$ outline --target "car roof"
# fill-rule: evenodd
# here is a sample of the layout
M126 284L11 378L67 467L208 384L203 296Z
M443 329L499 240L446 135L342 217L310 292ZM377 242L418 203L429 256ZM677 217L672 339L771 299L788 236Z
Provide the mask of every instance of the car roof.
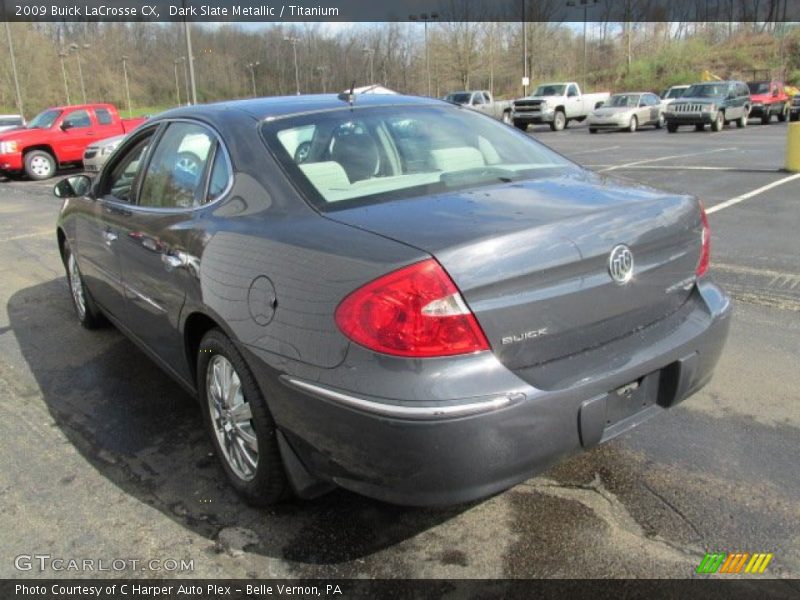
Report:
M219 118L221 113L228 111L237 111L258 120L282 118L295 115L347 108L350 104L335 94L317 94L311 95L280 96L228 101L177 108L161 114L156 118L204 117L212 119ZM434 98L401 95L375 94L354 95L353 107L357 108L366 107L410 106L438 105L450 106L450 104Z

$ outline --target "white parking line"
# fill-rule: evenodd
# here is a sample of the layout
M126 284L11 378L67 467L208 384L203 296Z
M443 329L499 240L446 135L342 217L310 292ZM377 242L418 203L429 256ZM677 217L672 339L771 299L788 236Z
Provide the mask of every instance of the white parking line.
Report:
M774 173L781 172L784 170L777 168L749 168L714 166L687 166L665 165L638 165L626 167L626 169L633 170L687 170L710 171L721 171L751 173L753 172ZM588 168L601 168L614 166L615 165L598 164L594 165L582 165Z
M642 160L616 165L602 169L598 172L607 172L639 165L673 159L678 158L682 158L690 156L703 155L726 151L733 150L736 148L717 148L719 149L708 150L692 153L686 153Z
M734 205L774 188L794 180L800 179L800 172L786 177L736 197L730 199L707 209L706 213L713 213L723 209Z
M0 243L15 241L17 240L35 237L53 236L55 230L51 229L46 230L42 230L42 231L23 234L6 238L0 238Z
M620 146L612 146L599 148L580 151L576 152L572 152L571 154L575 155L591 153L606 151L620 148Z

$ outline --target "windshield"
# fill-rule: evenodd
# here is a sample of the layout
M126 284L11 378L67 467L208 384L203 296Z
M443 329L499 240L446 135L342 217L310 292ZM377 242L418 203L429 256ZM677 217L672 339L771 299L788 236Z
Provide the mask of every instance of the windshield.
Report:
M46 129L50 128L61 113L61 110L46 110L39 114L29 122L28 127L30 129Z
M445 100L457 104L462 105L469 104L472 93L463 92L461 93L453 93L446 96Z
M6 117L0 116L0 127L16 126L20 126L24 123L20 117Z
M684 97L691 98L718 97L725 95L728 87L727 84L697 84L689 87L683 95Z
M640 95L636 94L619 94L611 97L609 104L612 107L637 107L640 99Z
M566 85L541 85L535 89L535 92L531 95L536 96L564 96Z
M469 111L449 106L413 106L344 109L310 114L267 122L262 127L264 139L291 179L297 183L309 200L321 210L333 210L357 204L366 204L510 182L542 176L549 169L573 169L572 163L533 140L497 122Z
M667 99L673 99L681 97L683 95L687 88L670 88L664 97Z
M748 82L748 86L751 94L755 95L758 94L765 94L769 93L769 82Z

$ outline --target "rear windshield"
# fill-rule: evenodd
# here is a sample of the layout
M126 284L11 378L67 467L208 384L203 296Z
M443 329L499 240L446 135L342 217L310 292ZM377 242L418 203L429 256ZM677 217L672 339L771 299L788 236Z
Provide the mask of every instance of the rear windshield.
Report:
M446 96L445 100L457 104L463 105L469 103L472 95L471 93L453 93Z
M23 122L20 117L6 117L0 116L0 126L21 126Z
M321 210L333 210L352 206L433 194L455 189L468 189L543 176L547 171L576 168L572 163L523 134L494 120L465 109L448 106L416 106L412 107L348 108L265 122L262 131L266 142L291 179L295 181L311 202Z

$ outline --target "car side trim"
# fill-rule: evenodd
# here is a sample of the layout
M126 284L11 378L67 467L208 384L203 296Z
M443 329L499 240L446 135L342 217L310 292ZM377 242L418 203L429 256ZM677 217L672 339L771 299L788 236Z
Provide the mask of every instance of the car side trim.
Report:
M512 393L490 397L485 400L475 401L460 404L417 406L401 405L375 401L360 397L289 376L284 375L280 378L285 384L323 399L352 408L379 415L405 419L426 420L453 418L493 411L509 405L514 402L525 399L525 393Z

